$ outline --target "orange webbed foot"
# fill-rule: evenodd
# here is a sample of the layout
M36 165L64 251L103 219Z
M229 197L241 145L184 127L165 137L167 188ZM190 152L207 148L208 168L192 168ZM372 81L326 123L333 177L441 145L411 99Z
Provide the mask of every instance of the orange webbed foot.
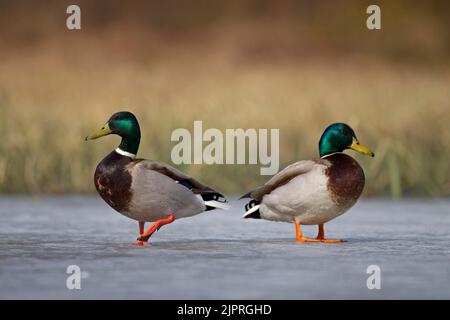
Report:
M326 239L325 237L324 226L323 224L319 224L319 229L318 234L316 239L321 242L326 243L341 243L346 241L339 239Z
M302 238L297 238L297 242L305 243L306 242L320 242L320 240L311 238L301 237Z
M300 225L298 222L294 221L296 228L296 236L297 242L305 243L306 242L318 242L321 240L311 238L303 237L301 230Z
M320 239L319 238L315 240L325 243L342 243L347 241L340 239L322 239L324 238Z
M131 245L140 246L144 246L148 244L146 241L143 241L140 240L130 243Z

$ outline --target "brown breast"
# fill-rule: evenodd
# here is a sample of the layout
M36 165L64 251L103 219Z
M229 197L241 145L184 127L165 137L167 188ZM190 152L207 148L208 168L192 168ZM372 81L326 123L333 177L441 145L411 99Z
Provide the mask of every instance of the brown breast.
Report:
M361 194L363 190L365 182L365 178L364 173L360 165L351 157L342 153L337 153L325 158L324 160L329 161L330 165L326 171L326 175L328 176L328 189L333 199L339 207L348 208L354 204Z
M94 179L95 187L100 195L111 207L120 212L127 211L132 196L131 187L132 178L127 166L133 161L131 158L123 156L114 151L113 151L100 162L95 171Z

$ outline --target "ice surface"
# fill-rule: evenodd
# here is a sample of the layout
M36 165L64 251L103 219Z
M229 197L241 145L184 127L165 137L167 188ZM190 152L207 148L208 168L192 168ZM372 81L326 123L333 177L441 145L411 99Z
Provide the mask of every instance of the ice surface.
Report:
M128 244L137 237L137 223L113 211L99 197L0 197L0 299L23 298L91 299L95 298L228 299L339 299L450 298L450 200L362 200L347 213L327 224L325 228L328 237L347 239L345 244L296 243L294 225L242 218L244 201L233 201L233 210L208 212L191 218L182 219L164 227L151 238L151 246L137 247ZM81 282L81 290L67 290L66 285L66 267L74 264L80 266L84 276ZM381 267L381 290L369 290L366 285L368 266L373 264ZM302 229L307 236L314 237L317 231L317 226L306 226Z

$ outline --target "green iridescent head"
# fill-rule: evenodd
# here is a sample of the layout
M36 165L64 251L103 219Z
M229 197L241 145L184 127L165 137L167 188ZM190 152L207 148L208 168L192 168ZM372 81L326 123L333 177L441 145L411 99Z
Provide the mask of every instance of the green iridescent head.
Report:
M367 147L361 144L358 140L352 128L346 124L342 123L334 123L326 128L320 139L319 144L319 148L320 158L336 152L342 152L347 149L351 149L367 155L374 156L374 153L370 151Z
M95 139L111 134L116 134L122 137L121 145L120 143L119 148L122 150L134 154L136 154L138 150L141 136L139 124L135 116L131 112L123 111L122 112L118 112L112 115L105 125L100 129L85 138L85 140L91 140Z

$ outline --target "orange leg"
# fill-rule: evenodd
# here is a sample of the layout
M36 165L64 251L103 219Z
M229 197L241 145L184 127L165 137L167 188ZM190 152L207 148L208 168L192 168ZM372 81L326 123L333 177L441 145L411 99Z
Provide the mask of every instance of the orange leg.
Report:
M296 231L296 235L297 241L302 242L318 242L321 240L308 238L302 236L301 228L299 223L295 221Z
M144 232L145 221L139 221L139 238L141 238ZM141 246L145 245L145 242L140 240L135 241L130 244L135 245Z
M324 224L319 224L319 229L318 234L316 239L319 241L326 243L339 243L344 242L344 240L334 239L325 239Z
M135 242L131 244L140 245L144 245L152 235L155 232L165 225L171 223L175 220L175 218L171 213L168 218L158 220L152 224L150 228L147 231L143 232L144 226L144 222L139 222L139 227L140 231L139 236L136 242Z
M141 237L144 232L144 230L145 222L143 221L139 221L139 237Z

